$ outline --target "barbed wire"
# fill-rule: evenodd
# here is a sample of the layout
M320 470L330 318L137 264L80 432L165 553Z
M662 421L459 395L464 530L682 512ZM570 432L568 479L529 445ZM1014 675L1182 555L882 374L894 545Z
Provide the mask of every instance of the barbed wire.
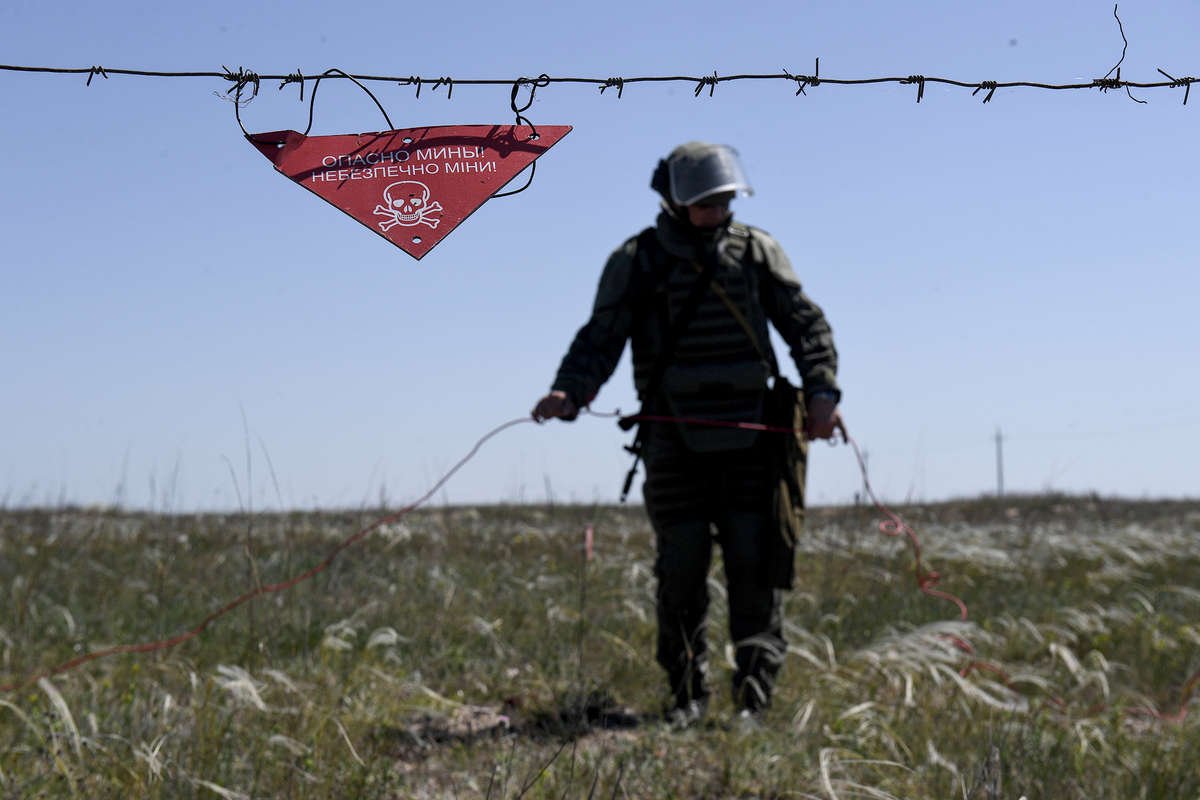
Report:
M713 97L718 84L748 81L769 81L786 82L795 86L795 96L807 95L807 90L820 86L861 86L886 84L913 85L917 87L916 102L922 102L927 84L938 84L972 90L972 96L984 91L983 103L989 103L1000 89L1083 90L1096 89L1103 92L1115 89L1184 89L1183 104L1187 105L1191 85L1200 79L1193 76L1177 77L1158 67L1163 80L1139 81L1123 79L1117 66L1102 78L1068 83L1033 81L968 80L919 74L857 78L839 78L820 75L820 61L818 57L812 74L794 73L785 68L779 73L752 73L721 75L715 71L710 75L657 75L608 78L552 76L505 78L472 78L374 75L370 74L306 74L299 70L284 74L263 74L241 67L235 70L223 67L221 71L167 71L103 67L49 67L0 64L0 71L73 75L86 75L88 87L97 76L107 80L113 76L169 78L218 78L232 83L231 93L249 88L252 96L257 94L262 81L279 81L278 90L297 83L303 101L305 82L317 79L348 79L361 82L381 82L414 87L418 100L424 87L429 85L432 91L446 86L446 98L450 99L456 86L544 87L553 84L579 84L596 86L601 94L614 87L619 100L629 85L653 83L686 83L692 85L694 96L698 97L707 90L707 96ZM1146 102L1128 94L1135 102Z
M820 57L816 58L812 75L794 74L784 68L781 73L720 75L715 71L710 75L697 76L677 75L599 78L550 76L544 73L536 78L469 78L406 76L352 75L338 69L327 70L318 75L306 75L300 70L285 74L261 74L239 66L236 71L223 66L221 71L163 71L139 69L107 68L97 65L75 68L0 65L0 70L31 73L87 74L87 87L97 75L108 80L111 74L139 77L184 78L197 77L221 78L234 84L226 93L235 95L235 104L240 105L243 89L251 88L251 98L258 95L262 80L278 80L280 90L293 83L298 84L303 102L305 80L314 79L313 94L321 79L338 78L351 80L365 90L361 82L389 82L404 86L415 86L415 97L419 99L423 86L430 82L433 91L444 85L447 99L451 99L455 85L503 85L512 87L512 105L520 122L522 113L532 102L535 89L557 83L596 85L601 94L614 87L620 100L627 84L679 82L692 83L695 98L707 87L709 97L713 97L717 84L738 81L786 81L796 84L795 95L807 94L807 88L823 85L853 86L891 83L917 86L916 102L921 103L927 82L972 89L972 97L987 89L982 103L990 102L998 89L1031 88L1047 90L1124 89L1131 100L1143 104L1147 102L1133 96L1131 89L1184 88L1183 105L1187 104L1192 83L1199 80L1192 76L1176 78L1161 68L1156 68L1166 81L1131 81L1122 79L1120 69L1128 51L1129 41L1118 13L1118 4L1114 4L1113 12L1123 44L1119 60L1104 76L1087 82L1055 83L1032 81L970 81L919 74L864 78L821 78ZM529 103L518 110L516 97L523 86L530 87Z

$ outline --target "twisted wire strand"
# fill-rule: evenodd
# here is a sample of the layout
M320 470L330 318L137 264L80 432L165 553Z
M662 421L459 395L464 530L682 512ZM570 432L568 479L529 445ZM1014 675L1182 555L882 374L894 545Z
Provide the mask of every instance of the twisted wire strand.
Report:
M602 95L607 88L618 88L617 97L622 98L625 88L633 84L668 83L690 83L697 98L707 86L709 97L714 97L717 84L745 81L782 81L797 87L796 94L807 96L807 89L821 85L860 86L885 84L918 85L918 101L924 97L924 88L928 83L971 89L973 94L987 89L986 103L997 89L1083 90L1098 89L1104 92L1110 89L1185 89L1184 101L1186 105L1191 83L1200 80L1193 77L1171 78L1160 69L1166 80L1134 81L1123 78L1106 76L1085 81L1070 82L971 80L923 75L884 76L860 78L836 78L819 75L819 68L810 75L794 73L785 69L779 73L746 73L723 75L658 75L627 77L603 77L542 76L536 85L565 84L583 84L597 87ZM298 70L290 73L270 74L241 71L168 71L91 66L85 67L55 67L0 64L0 71L88 76L88 86L97 75L107 79L116 76L168 78L217 78L237 84L250 74L258 80L280 81L280 88L298 82L303 93L304 74ZM424 84L448 87L447 99L451 98L453 86L499 86L530 85L530 78L460 78L448 76L426 77L414 75L400 76L344 73L339 75L324 75L323 79L348 79L361 82L384 82L415 86L419 89Z

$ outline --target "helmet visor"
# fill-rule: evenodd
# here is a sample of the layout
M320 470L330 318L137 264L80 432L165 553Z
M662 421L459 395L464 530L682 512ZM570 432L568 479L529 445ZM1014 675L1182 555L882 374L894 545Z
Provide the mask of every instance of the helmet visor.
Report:
M710 195L725 192L752 194L753 190L744 173L736 150L726 145L712 145L696 150L686 150L673 156L668 163L671 194L675 203L682 206L691 205Z

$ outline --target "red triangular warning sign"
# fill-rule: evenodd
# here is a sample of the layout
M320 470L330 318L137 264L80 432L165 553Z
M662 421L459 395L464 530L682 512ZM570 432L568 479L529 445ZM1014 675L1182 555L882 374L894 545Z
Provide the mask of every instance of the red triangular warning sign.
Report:
M472 125L427 127L358 134L308 136L289 130L249 135L249 141L275 165L276 169L419 260L509 181L570 132L571 126Z

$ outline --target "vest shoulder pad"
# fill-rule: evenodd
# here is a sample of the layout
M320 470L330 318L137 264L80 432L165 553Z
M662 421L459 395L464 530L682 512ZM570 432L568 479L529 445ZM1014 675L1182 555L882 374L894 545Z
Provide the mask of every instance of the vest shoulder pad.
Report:
M760 228L745 225L749 233L750 245L750 259L768 271L776 279L786 284L792 284L799 285L799 281L786 254L777 240L766 231Z

